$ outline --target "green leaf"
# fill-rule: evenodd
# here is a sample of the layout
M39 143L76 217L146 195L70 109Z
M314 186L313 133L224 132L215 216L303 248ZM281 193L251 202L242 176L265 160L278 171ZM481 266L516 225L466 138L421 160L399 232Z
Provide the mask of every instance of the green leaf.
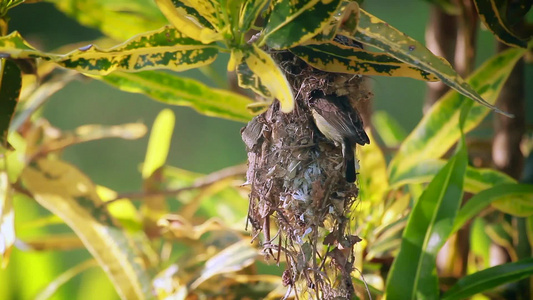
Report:
M396 147L400 145L403 140L407 137L407 134L400 124L394 119L393 119L391 115L384 111L376 111L372 116L372 120L374 127L378 134L381 139L387 147Z
M21 72L16 63L11 60L3 58L4 59L0 59L0 146L7 148L9 148L7 139L9 126L15 110L22 86L22 81Z
M117 291L123 299L152 299L150 278L141 262L139 252L136 248L134 242L110 215L103 204L104 202L97 196L94 185L85 175L69 164L56 160L39 159L24 170L21 177L24 184L37 202L64 220L67 225L72 228L112 281Z
M50 299L60 287L77 275L88 269L92 267L97 266L97 262L93 259L90 259L79 264L69 269L63 273L47 285L44 290L43 290L33 299L39 300L43 300Z
M496 0L474 0L475 5L481 20L486 26L496 37L500 41L510 46L516 46L526 48L527 46L527 40L524 40L515 35L509 27L508 21L504 12L506 11L508 1ZM531 36L527 38L531 40Z
M157 116L152 127L144 163L142 169L142 175L143 179L147 179L158 169L162 167L165 163L169 152L172 135L174 129L175 119L174 113L169 109L164 109Z
M472 193L477 193L484 190L501 184L512 183L517 183L514 179L507 175L494 169L486 168L477 168L469 166L467 168L464 186L465 191ZM395 178L395 182L392 186L394 189L406 184L414 184L430 182L435 175L439 172L446 163L446 161L441 159L430 159L426 160L422 160L407 171L402 173L401 176Z
M268 54L253 43L252 48L248 48L244 55L244 60L249 68L257 77L261 79L261 83L266 87L272 96L280 102L281 107L281 111L287 113L292 111L294 107L294 98L292 93L292 89L283 73L269 54Z
M357 33L352 37L360 42L375 47L384 51L402 61L413 66L436 76L443 82L460 93L502 114L509 116L510 115L498 109L482 98L476 91L476 89L466 82L458 75L447 61L441 58L436 56L421 43L409 37L400 31L374 16L361 9L360 12L360 19ZM482 91L479 87L477 90Z
M239 19L239 27L243 32L247 32L251 28L258 17L262 10L269 1L267 0L247 0L243 5L242 11L241 11Z
M421 162L441 157L458 141L460 134L458 127L460 107L469 104L464 101L464 97L455 91L450 91L441 98L425 115L419 124L403 142L398 152L389 165L390 184L394 185L401 180L405 180L408 173L414 168L421 165ZM514 65L525 53L524 49L517 48L505 50L484 63L467 81L491 103L495 102ZM476 102L472 108L465 122L464 132L468 132L477 126L490 111Z
M192 107L200 113L210 116L218 117L243 122L247 122L252 118L245 106L251 103L250 99L241 95L224 90L212 88L192 79L185 78L162 72L150 71L135 73L124 73L116 72L103 77L94 77L125 91L146 94L154 99L168 104L186 106Z
M492 242L490 238L486 232L486 221L481 217L475 217L470 228L470 249L471 253L476 258L472 259L469 259L468 264L469 273L474 273L469 270L476 270L488 268L490 267L491 259L490 251ZM458 217L461 213L460 210Z
M0 38L0 53L15 58L39 58L52 61L66 68L89 74L105 75L117 70L133 72L155 69L168 69L176 71L182 71L209 64L214 61L218 53L217 45L213 44L206 45L194 39L187 37L175 28L166 26L157 30L138 35L121 44L107 50L102 50L92 44L62 55L41 52L32 47L16 32L4 37Z
M119 41L123 41L131 37L140 33L153 30L161 27L168 23L165 18L152 0L137 0L133 1L129 0L46 0L49 2L54 3L58 10L75 19L82 25L98 29L107 36Z
M523 184L502 184L480 192L472 197L460 210L454 224L454 231L458 230L469 220L480 213L484 209L497 201L504 207L511 207L507 213L510 213L517 216L525 217L533 215L533 185ZM521 201L523 205L518 205L514 203L516 201Z
M441 300L455 300L468 298L481 292L489 291L498 286L504 284L517 281L522 279L527 278L533 274L533 258L528 258L516 262L500 265L463 277L442 296Z
M270 47L276 49L286 49L302 43L321 32L330 22L330 20L341 4L341 0L310 0L306 1L300 0L281 0L275 2L273 9L270 14L259 44L261 46L265 43Z
M201 21L200 14L192 7L184 5L181 1L171 0L155 0L161 11L172 25L173 25L181 31L188 37L200 41L205 44L208 44L218 40L222 40L222 36L211 28Z
M297 46L289 50L315 68L328 72L369 75L403 77L410 77L416 79L428 81L434 81L438 80L436 77L424 71L402 62L387 53L376 53L354 47L346 46L332 41L328 43L318 44L311 44L303 46Z
M387 282L386 292L388 300L405 299L438 299L438 280L436 276L436 255L451 234L454 220L462 199L463 187L463 179L465 174L467 162L467 151L463 143L459 150L429 184L414 207L409 217L408 222L403 234L400 251L393 263Z

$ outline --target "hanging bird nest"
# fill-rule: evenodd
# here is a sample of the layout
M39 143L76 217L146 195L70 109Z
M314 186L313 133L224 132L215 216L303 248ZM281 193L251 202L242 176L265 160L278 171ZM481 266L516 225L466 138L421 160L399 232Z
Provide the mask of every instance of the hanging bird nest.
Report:
M296 295L318 299L351 299L354 293L351 276L354 266L353 245L361 240L350 233L350 222L358 192L357 186L345 180L341 149L323 137L316 128L308 106L308 101L312 92L318 90L328 95L348 96L354 102L367 93L363 88L363 79L359 76L324 72L313 68L287 51L271 53L286 74L295 96L295 109L289 113L282 113L278 102L273 103L267 111L255 117L242 131L242 137L247 147L249 168L247 174L247 181L251 186L249 214L248 218L255 238L262 232L264 236L263 247L265 255L277 261L284 260L288 264L283 276L284 284L295 290Z

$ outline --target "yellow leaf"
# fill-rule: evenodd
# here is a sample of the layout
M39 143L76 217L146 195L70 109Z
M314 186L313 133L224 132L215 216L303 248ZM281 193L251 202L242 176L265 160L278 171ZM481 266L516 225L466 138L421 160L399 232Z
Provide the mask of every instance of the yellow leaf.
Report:
M294 107L294 100L292 90L286 78L269 54L268 54L255 45L253 45L253 51L248 52L245 58L246 63L253 73L260 77L262 82L267 88L271 92L272 96L280 101L282 111L286 113L291 112Z

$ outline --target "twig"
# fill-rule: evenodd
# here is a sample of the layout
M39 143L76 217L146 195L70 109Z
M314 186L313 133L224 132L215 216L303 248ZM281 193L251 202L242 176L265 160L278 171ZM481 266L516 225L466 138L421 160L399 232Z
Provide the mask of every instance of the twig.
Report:
M189 186L175 189L155 191L143 191L120 193L115 198L105 202L105 205L118 201L122 199L139 199L144 198L150 196L162 196L177 195L185 191L201 188L211 185L223 179L231 177L242 176L246 174L247 167L245 164L241 164L216 171L203 177L196 180Z

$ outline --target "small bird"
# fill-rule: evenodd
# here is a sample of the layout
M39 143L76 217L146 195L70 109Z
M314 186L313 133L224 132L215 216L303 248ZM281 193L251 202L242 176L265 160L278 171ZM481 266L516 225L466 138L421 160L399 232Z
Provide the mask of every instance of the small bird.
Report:
M309 105L315 124L323 135L337 146L342 146L342 152L344 160L345 175L347 182L355 182L356 176L356 170L354 148L356 144L364 145L370 143L369 138L364 130L363 122L358 112L350 105L349 100L346 96L326 95L320 90L316 90L311 93L309 101Z

